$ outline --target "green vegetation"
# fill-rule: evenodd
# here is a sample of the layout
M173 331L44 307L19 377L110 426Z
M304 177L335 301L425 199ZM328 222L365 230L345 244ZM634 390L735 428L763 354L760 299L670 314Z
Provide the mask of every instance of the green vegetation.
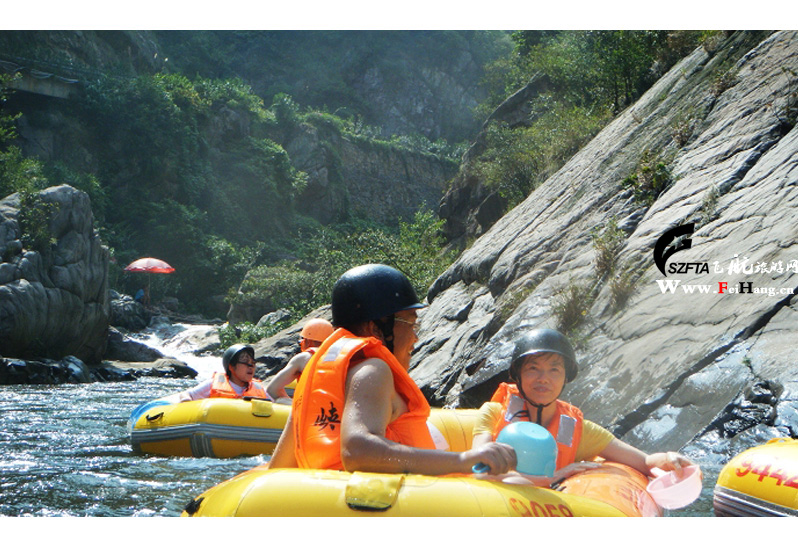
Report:
M631 188L636 200L646 205L651 205L675 180L668 165L658 156L653 154L647 149L643 154L635 172L626 177L620 185L624 188Z
M267 31L156 31L155 35L169 61L167 67L177 72L209 79L241 77L251 82L254 91L268 103L281 94L291 95L301 107L331 113L335 116L374 127L386 120L389 107L370 98L362 84L395 94L387 97L399 99L408 86L419 79L419 70L444 72L454 79L477 80L483 65L509 52L512 46L506 32L494 31ZM445 139L459 144L473 137L480 123L465 115L463 120L452 117L437 117L436 128Z
M298 259L281 261L274 264L257 266L248 273L239 290L228 295L230 304L265 304L271 309L287 309L291 314L289 324L297 321L312 310L329 303L333 286L340 275L353 266L369 263L384 263L397 268L408 276L420 297L424 297L430 285L453 261L453 255L442 252L442 239L440 232L443 222L437 219L431 211L419 211L412 222L400 222L398 234L369 222L359 222L343 225L306 230L297 240L301 246ZM244 323L239 329L246 328Z
M553 301L554 301L553 310L557 325L557 329L570 337L577 336L577 329L585 320L591 307L595 300L595 289L588 286L584 286L571 282L567 285L560 289L554 294Z
M720 196L720 192L717 186L713 185L710 189L708 189L703 199L698 212L699 219L697 225L699 228L707 224L716 218L717 214L717 208L718 200Z
M515 46L510 56L493 62L487 72L485 91L489 96L479 108L473 126L535 74L542 74L540 90L530 103L530 114L518 123L492 122L487 129L484 150L467 168L514 205L561 166L622 109L643 92L657 76L702 38L698 32L514 32L485 32L155 32L163 55L147 67L159 73L132 76L132 66L107 69L108 78L92 70L83 98L63 113L81 127L74 134L91 155L64 154L61 161L43 161L23 155L12 143L17 116L0 109L0 197L13 192L32 193L50 185L69 183L89 194L100 234L113 252L110 283L121 290L137 289L141 276L122 272L125 263L142 256L161 257L178 269L174 274L153 280L153 296L177 296L185 309L219 315L218 302L223 296L236 303L258 302L290 310L293 320L327 301L334 281L344 270L359 263L383 262L405 271L423 296L431 283L451 262L454 254L442 254L441 224L431 212L420 212L411 220L387 228L349 214L324 227L298 209L308 184L308 175L299 169L286 149L298 131L317 132L327 159L331 191L345 182L334 140L342 137L363 148L419 153L451 163L460 161L473 127L450 124L442 139L433 140L419 134L384 135L377 122L384 112L353 87L353 81L374 81L384 88L405 88L418 65L445 67L450 74L452 57L466 67L481 66ZM46 207L37 206L28 193L23 198L26 248L46 247ZM33 32L13 41L23 47L15 52L64 65L75 51L48 56L33 43L45 33ZM93 55L77 58L75 69L88 74ZM116 36L121 46L134 45L140 34ZM231 329L253 335L262 328L243 326ZM9 81L0 77L0 106ZM635 179L642 184L647 178L641 169ZM613 250L610 237L601 248ZM654 162L653 183L659 179Z
M728 89L734 86L738 81L737 77L738 73L736 68L730 68L714 78L710 87L710 92L713 97L718 97Z
M592 234L593 245L596 252L596 258L595 262L596 266L597 279L601 281L605 276L613 274L616 268L616 259L626 240L626 234L618 227L616 219L612 217L604 228L603 232L594 231Z
M532 127L511 127L503 123L491 122L486 131L487 148L476 162L467 164L467 172L481 177L486 184L500 193L510 206L516 205L548 177L563 165L572 155L597 134L609 118L609 114L598 114L582 107L572 106L549 99L540 98L537 102L539 118Z
M463 173L477 176L488 186L500 193L511 207L522 200L543 181L559 168L617 114L641 95L655 80L678 60L711 35L699 32L631 31L521 31L511 34L516 48L513 55L493 62L488 69L485 84L491 96L477 108L477 114L485 118L507 97L535 78L537 94L527 105L529 111L524 118L506 122L493 122L487 128L485 148L474 162L470 163Z
M22 241L24 248L45 252L54 241L49 231L50 204L43 202L35 193L48 185L43 172L43 165L38 159L24 158L19 148L10 144L17 136L15 122L21 114L10 114L5 111L3 106L10 90L8 86L13 77L6 75L0 75L0 199L17 191L20 195L20 208L19 221Z
M0 196L22 192L22 220L25 248L45 249L49 242L46 218L49 208L35 202L34 192L51 185L67 183L89 193L100 233L119 263L111 263L110 284L123 290L138 287L142 276L123 272L122 268L136 257L149 256L165 259L177 269L172 276L152 280L153 296L175 295L189 311L209 311L213 296L229 296L233 301L266 300L276 308L288 308L296 318L328 301L332 282L354 264L375 261L392 264L406 272L425 295L427 286L452 260L441 254L440 222L429 212L419 213L414 220L388 228L366 221L347 221L327 227L299 214L293 204L307 186L307 174L296 169L280 141L309 126L322 130L324 137L346 137L360 144L378 145L450 160L458 158L464 148L444 141L432 142L419 135L375 139L380 130L366 125L360 117L342 117L316 110L302 110L289 94L278 94L269 108L239 79L211 80L164 73L133 78L109 77L90 83L76 113L88 129L97 164L92 172L83 171L80 163L28 159L12 144L17 116L0 112ZM330 181L342 181L332 166ZM4 96L9 78L4 77L0 96ZM243 332L254 336L254 327Z

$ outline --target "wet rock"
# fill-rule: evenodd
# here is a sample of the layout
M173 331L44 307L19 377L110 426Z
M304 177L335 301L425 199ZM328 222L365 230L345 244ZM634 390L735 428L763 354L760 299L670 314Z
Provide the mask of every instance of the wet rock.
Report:
M144 330L150 323L152 315L142 304L136 301L128 295L121 294L113 290L109 290L111 311L110 324L114 327L122 328L136 332Z
M89 367L81 360L73 356L67 356L60 360L45 359L27 360L8 358L0 358L0 385L35 384L86 383L92 381Z
M163 345L173 348L177 347L190 349L190 351L196 355L205 355L219 350L221 346L218 327L213 326L211 327L191 327L164 341Z
M67 375L67 382L72 383L87 383L92 381L90 368L85 363L76 357L72 356L66 356L60 362L60 366Z
M136 373L138 376L157 377L180 378L194 378L198 375L197 371L190 367L184 362L170 357L156 360L151 369L137 370Z
M742 394L724 409L718 417L709 425L708 430L717 430L723 438L729 439L737 436L749 429L759 425L773 426L777 415L778 395L781 389L778 385L767 381L759 381L744 390Z
M160 351L130 339L120 332L112 327L108 330L107 349L105 355L106 360L111 360L125 362L152 362L165 357Z
M91 373L93 381L106 382L136 381L137 377L131 371L127 371L107 363L103 363L99 366L92 368Z
M257 327L272 326L284 321L290 318L291 314L290 310L284 309L279 309L265 315L260 318L256 325Z

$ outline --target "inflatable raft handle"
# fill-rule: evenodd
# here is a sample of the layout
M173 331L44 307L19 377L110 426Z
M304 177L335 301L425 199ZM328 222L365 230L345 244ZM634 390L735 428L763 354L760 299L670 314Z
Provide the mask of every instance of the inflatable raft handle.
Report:
M136 423L141 416L150 409L160 406L171 405L171 402L164 400L155 400L148 402L144 403L135 408L131 413L128 420L128 432L132 431Z
M490 468L487 464L479 462L473 466L472 467L472 472L475 473L479 474L489 472Z

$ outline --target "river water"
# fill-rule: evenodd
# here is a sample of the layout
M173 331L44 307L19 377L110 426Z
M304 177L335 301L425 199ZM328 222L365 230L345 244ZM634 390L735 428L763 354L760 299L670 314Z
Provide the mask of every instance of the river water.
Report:
M137 381L54 386L36 385L0 386L0 516L179 516L187 502L216 484L268 460L266 456L225 459L145 456L132 452L127 431L129 413L139 404L195 385L198 379L205 379L220 366L220 357L197 357L183 344L171 347L161 342L161 335L142 335L140 339L186 362L200 373L197 380L185 379L141 378ZM712 491L719 471L730 457L712 446L687 447L687 455L702 466L704 474L704 487L701 497L687 509L666 512L667 516L713 516Z
M130 413L138 404L194 386L198 380L153 378L147 377L132 382L96 383L73 385L32 385L0 386L0 516L178 516L188 501L214 485L268 460L266 456L229 459L161 457L139 455L132 451L127 430L127 421ZM183 360L200 373L198 378L205 378L221 365L219 357L197 357L180 349L161 348L165 353Z

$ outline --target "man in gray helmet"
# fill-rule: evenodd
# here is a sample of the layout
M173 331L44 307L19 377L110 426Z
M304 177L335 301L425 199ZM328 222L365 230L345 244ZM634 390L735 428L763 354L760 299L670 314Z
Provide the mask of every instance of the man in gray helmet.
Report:
M423 394L407 373L412 349L416 341L417 311L427 305L420 302L409 280L399 270L383 265L371 264L353 268L342 275L335 285L332 294L333 324L337 329L322 345L305 368L295 391L292 413L270 462L270 468L293 467L375 472L430 474L468 473L476 463L485 463L497 474L509 471L516 465L515 452L507 445L491 442L475 450L459 453L436 450L427 425L430 409Z
M574 350L566 336L554 329L536 329L523 334L515 343L509 374L511 383L501 383L490 401L484 404L473 431L473 448L493 441L505 426L515 421L531 421L547 428L557 442L558 452L554 481L598 465L590 461L597 457L628 465L648 475L654 466L666 470L676 470L692 464L688 459L676 452L660 452L649 455L615 438L609 431L586 419L578 408L559 399L566 383L575 379L579 372Z

